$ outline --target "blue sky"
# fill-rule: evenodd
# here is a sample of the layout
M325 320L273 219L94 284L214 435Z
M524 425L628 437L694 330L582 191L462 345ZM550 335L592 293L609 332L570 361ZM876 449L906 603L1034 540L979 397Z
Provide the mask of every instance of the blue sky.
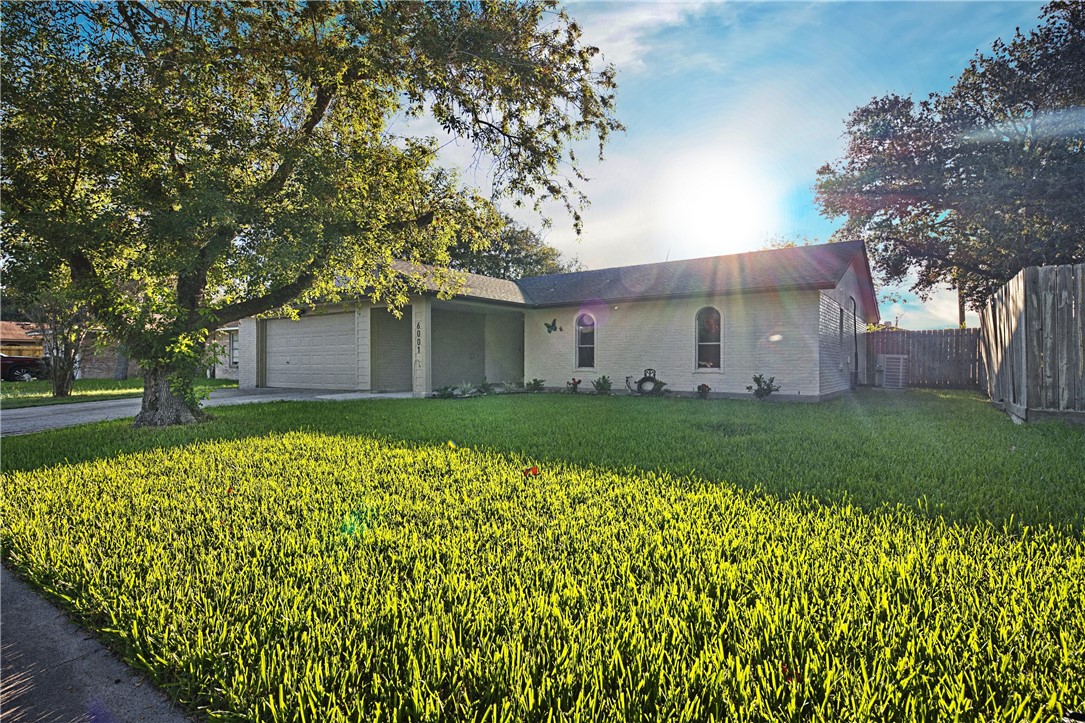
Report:
M841 223L820 217L811 191L817 167L842 155L845 116L874 97L894 93L922 98L931 92L948 90L976 50L988 51L996 37L1010 38L1018 26L1025 31L1038 25L1042 2L932 2L706 3L646 2L573 2L566 7L584 29L585 41L598 46L618 70L618 116L628 129L609 144L603 163L588 163L586 191L592 203L585 216L584 234L578 241L567 218L557 213L546 240L592 268L725 254L759 249L772 237L800 235L824 241ZM882 305L882 316L909 328L936 328L956 325L955 296L946 292L923 304L910 297L900 306ZM447 147L448 160L468 166L469 148ZM465 179L486 185L468 169ZM522 216L523 220L537 226L537 218Z

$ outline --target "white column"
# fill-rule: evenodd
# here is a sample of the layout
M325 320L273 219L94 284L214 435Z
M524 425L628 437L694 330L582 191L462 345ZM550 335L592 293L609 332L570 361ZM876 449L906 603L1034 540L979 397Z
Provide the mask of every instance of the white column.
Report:
M259 370L263 361L261 357L263 349L259 341L259 332L261 325L255 318L247 318L239 321L238 343L239 363L238 376L240 389L251 389L257 387L259 383Z
M412 367L413 392L415 397L423 397L432 392L432 352L431 337L432 315L432 300L428 297L419 297L411 303Z

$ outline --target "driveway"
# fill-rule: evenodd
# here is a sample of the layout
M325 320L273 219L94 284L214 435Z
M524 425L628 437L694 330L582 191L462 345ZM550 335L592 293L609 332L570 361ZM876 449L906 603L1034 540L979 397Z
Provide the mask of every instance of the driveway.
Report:
M0 435L7 437L101 421L134 417L140 409L141 399L136 398L64 404L6 410L0 410ZM220 389L212 392L209 399L204 401L203 406L210 407L282 401L338 401L385 398L409 398L413 396L410 392L396 393L341 392L324 390L279 389Z

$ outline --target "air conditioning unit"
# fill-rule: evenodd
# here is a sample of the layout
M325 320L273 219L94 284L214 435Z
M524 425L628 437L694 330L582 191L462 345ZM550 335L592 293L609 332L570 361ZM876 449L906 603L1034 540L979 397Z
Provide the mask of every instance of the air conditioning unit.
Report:
M903 389L907 387L908 355L879 354L877 360L880 386L889 389Z

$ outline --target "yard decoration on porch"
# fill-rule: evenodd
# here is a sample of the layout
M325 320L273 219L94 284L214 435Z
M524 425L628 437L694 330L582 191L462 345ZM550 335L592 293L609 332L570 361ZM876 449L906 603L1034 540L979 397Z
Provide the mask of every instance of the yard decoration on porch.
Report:
M641 395L658 395L662 394L666 383L656 377L656 369L648 368L644 370L643 377L634 383L631 375L626 377L626 386L631 391Z

